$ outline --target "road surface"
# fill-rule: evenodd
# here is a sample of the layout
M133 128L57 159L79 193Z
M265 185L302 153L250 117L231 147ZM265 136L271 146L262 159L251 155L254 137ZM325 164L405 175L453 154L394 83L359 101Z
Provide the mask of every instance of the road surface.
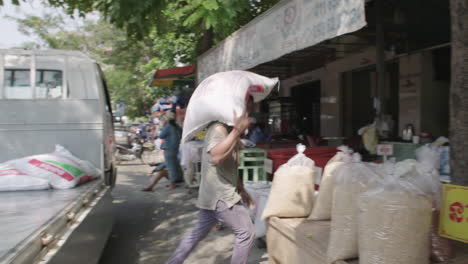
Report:
M100 260L100 264L155 264L164 263L171 254L181 239L182 235L191 229L196 221L197 209L194 205L197 197L197 189L189 193L188 189L181 187L169 192L166 188L168 181L164 179L155 187L155 191L150 193L139 191L149 178L150 167L141 164L137 161L123 163L118 169L118 177L117 184L113 191L114 202L115 224L110 238ZM185 262L187 264L229 263L231 253L234 240L234 236L227 229L221 231L213 230L205 240L200 243ZM254 246L249 259L249 264L267 263L266 249L260 249Z

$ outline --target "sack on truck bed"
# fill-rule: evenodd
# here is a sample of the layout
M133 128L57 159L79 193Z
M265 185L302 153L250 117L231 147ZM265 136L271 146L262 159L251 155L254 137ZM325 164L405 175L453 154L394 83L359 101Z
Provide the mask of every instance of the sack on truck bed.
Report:
M79 165L79 167L85 171L87 176L89 177L85 178L80 178L79 182L80 184L85 182L96 178L100 176L102 172L98 169L89 161L80 159L74 155L68 150L64 147L58 144L55 147L54 155L55 154L56 155L63 156L69 158Z
M338 174L340 169L346 164L352 161L352 149L345 146L338 147L339 152L329 161L325 167L320 185L320 188L311 213L308 219L311 220L329 220L331 217L332 204L336 178Z
M72 188L80 184L91 180L97 177L99 171L93 167L90 163L85 162L77 158L61 146L57 145L56 147L56 151L52 153L30 156L13 161L13 162L18 169L29 175L47 180L54 189L67 189Z
M314 187L314 172L315 163L303 154L305 146L299 143L297 147L298 154L291 158L287 163L282 165L275 173L269 197L261 218L265 220L273 216L282 217L307 217L310 213L313 207Z
M7 164L3 163L5 164L0 164L0 191L14 191L37 190L41 190L50 188L49 183L47 180L35 177L33 177L22 172L12 165Z
M278 83L278 78L268 78L251 72L243 71L229 71L227 72L222 72L211 75L200 83L193 94L187 108L183 129L182 142L186 142L197 133L204 129L211 122L218 121L230 126L234 125L234 111L238 116L244 111L247 97L252 96L255 102L261 101L268 96L273 89Z

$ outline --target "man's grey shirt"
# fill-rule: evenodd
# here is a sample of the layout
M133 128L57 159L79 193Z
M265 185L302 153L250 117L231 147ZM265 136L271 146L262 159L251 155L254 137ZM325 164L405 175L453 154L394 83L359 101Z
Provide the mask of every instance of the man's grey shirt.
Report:
M226 203L229 208L237 203L242 199L236 190L238 179L237 151L235 151L219 164L213 164L210 152L213 148L227 138L229 131L227 126L218 122L210 124L206 134L202 157L201 172L201 181L197 205L200 209L215 210L217 202L220 200Z

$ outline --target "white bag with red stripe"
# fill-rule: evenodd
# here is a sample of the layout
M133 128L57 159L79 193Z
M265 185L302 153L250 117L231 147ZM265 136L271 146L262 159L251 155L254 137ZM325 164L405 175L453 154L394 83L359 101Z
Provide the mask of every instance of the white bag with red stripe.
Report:
M50 188L49 183L47 180L31 176L24 173L19 170L13 165L8 164L4 163L0 165L0 191L13 191L36 190L41 190Z
M80 184L98 177L101 175L101 170L95 167L95 165L89 161L80 159L64 147L58 144L55 147L54 155L56 155L66 157L70 159L79 165L79 167L85 171L88 177L84 178L80 178L79 182Z
M95 178L96 174L91 171L90 168L81 163L79 159L73 156L65 155L56 149L53 153L30 156L13 161L14 165L21 171L32 176L47 180L54 189L67 189L72 188L81 183L89 181Z
M239 117L246 108L246 101L251 95L256 103L266 98L279 83L278 78L268 78L251 72L250 71L233 71L221 72L211 75L200 83L193 94L188 105L185 116L182 139L182 143L190 140L193 135L199 132L212 122L218 121L231 126L234 125L234 111Z

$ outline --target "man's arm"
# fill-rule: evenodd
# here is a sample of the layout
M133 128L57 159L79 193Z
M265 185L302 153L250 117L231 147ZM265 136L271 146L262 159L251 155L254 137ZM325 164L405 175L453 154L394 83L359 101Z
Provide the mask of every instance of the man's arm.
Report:
M242 134L237 130L239 129L233 129L228 135L225 139L215 146L210 152L211 156L211 160L214 164L218 164L222 162L228 157L229 157L235 148L239 139L240 134Z
M243 180L240 176L238 179L237 186L237 191L240 195L242 200L245 204L251 208L255 207L255 205L252 199L245 189L243 184Z
M238 142L239 138L247 128L249 125L249 121L247 112L245 112L239 117L234 116L235 124L232 130L224 140L219 143L214 147L210 150L211 160L214 164L218 164L225 160L232 152L235 148Z

